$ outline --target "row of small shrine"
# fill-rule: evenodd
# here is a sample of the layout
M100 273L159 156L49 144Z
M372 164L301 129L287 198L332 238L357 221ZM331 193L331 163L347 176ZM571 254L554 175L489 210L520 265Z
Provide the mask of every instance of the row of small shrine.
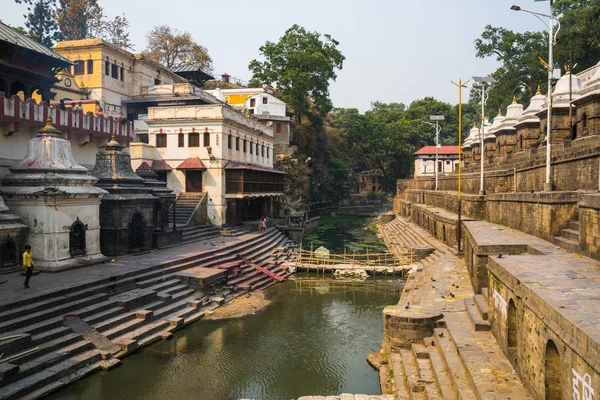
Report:
M526 109L513 98L513 102L509 105L505 117L500 111L491 124L486 120L483 129L483 151L485 161L489 163L501 162L514 153L545 145L545 141L547 133L547 96L542 94L538 85L538 90L532 98L529 105ZM583 84L579 76L568 73L562 76L558 81L552 95L552 133L551 138L552 144L564 144L564 142L587 136L600 134L600 62L594 75ZM478 165L481 158L481 140L482 128L475 125L462 145L464 165L468 167Z
M103 261L109 256L116 256L162 246L180 241L181 232L169 224L168 213L177 196L161 181L147 164L143 164L134 172L131 166L130 156L114 138L97 154L95 168L91 171L76 163L73 157L70 144L52 124L52 119L48 118L47 123L29 143L25 158L10 168L10 173L3 178L0 187L0 269L14 268L18 263L20 254L26 244L31 245L37 268L41 270L55 271Z

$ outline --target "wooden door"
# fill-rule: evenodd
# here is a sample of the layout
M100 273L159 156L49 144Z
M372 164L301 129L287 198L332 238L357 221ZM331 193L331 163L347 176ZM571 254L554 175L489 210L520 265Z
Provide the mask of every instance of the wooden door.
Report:
M203 171L199 170L187 170L186 173L186 192L191 193L195 193L202 192L202 175Z

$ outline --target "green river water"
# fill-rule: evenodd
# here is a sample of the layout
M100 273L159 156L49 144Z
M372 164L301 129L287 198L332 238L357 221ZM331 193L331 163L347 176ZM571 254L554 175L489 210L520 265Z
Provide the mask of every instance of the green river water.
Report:
M363 283L348 283L325 277L301 273L291 279L267 289L266 294L274 303L255 314L236 319L219 321L201 321L174 334L172 339L156 343L124 359L122 365L110 371L100 372L85 378L57 392L48 398L55 400L80 399L134 399L157 400L167 399L234 400L240 399L289 400L305 395L329 395L347 392L353 393L380 394L378 375L364 360L368 354L379 350L382 339L382 310L387 305L397 303L402 285L399 278L371 277Z

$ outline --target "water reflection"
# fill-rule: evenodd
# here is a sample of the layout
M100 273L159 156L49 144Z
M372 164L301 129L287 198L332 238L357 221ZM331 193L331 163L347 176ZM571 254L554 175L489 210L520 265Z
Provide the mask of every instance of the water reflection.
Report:
M175 334L173 339L155 344L123 360L123 365L115 370L95 374L51 396L50 399L142 399L223 400L244 398L286 400L310 394L326 395L346 392L376 394L380 393L377 373L366 364L365 358L368 353L378 350L382 337L382 308L398 301L400 280L380 277L365 282L343 285L339 281L307 279L300 281L290 280L274 286L268 292L273 304L255 315L228 321L211 321L201 322Z

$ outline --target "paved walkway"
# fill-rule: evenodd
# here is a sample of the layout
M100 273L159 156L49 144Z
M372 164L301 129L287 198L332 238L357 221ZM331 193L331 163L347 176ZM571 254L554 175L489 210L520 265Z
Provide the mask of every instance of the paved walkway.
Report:
M427 232L414 224L410 223L410 229L416 234L426 240L440 252L440 259L425 260L422 265L417 265L410 274L399 302L399 307L410 303L410 311L439 312L443 314L443 320L455 343L462 362L468 372L470 383L478 398L485 399L531 399L530 395L514 372L512 366L504 355L491 332L487 331L476 331L468 315L464 299L472 299L474 294L464 260L454 255L454 250L437 240Z
M255 235L260 235L259 231L236 237L228 237L222 236L151 252L138 255L128 255L116 257L114 262L110 262L54 273L41 273L31 278L32 289L23 289L24 277L18 272L0 275L0 281L7 281L0 285L0 306L20 300L34 297L82 285L113 276L118 276L123 274L182 259L204 253L226 248L233 244L248 240ZM33 257L35 264L35 249L31 249Z

